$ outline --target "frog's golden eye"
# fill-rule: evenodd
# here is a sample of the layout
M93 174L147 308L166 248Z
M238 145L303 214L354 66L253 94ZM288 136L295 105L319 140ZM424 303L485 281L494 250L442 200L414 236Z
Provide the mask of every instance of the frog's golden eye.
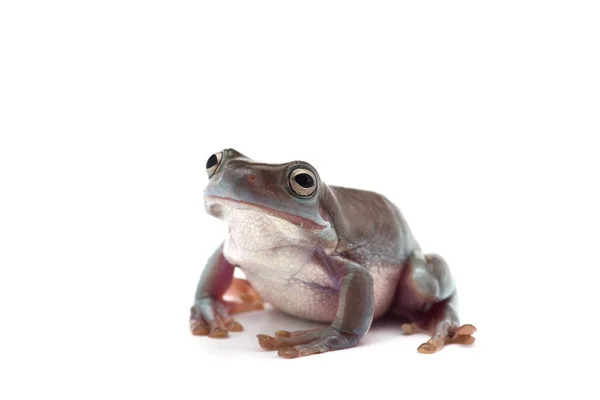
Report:
M315 176L313 172L307 169L303 168L297 168L290 173L289 178L289 185L293 193L298 196L303 197L308 197L312 195L316 190L317 185L317 181Z
M206 163L206 170L209 178L214 174L219 167L222 159L222 152L218 152L210 156Z

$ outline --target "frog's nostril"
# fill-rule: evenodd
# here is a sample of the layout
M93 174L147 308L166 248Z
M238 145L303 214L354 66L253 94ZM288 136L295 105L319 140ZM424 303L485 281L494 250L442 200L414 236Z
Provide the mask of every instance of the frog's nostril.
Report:
M250 182L254 182L256 179L256 175L254 174L250 174L248 177L248 178Z

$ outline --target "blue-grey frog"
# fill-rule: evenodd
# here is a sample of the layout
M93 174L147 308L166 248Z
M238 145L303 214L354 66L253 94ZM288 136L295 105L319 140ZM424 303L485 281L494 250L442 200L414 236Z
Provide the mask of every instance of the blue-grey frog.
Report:
M254 161L234 149L226 149L210 156L206 164L209 180L204 192L205 209L209 214L223 220L228 226L228 235L206 264L197 287L189 321L192 334L218 338L228 337L228 332L244 330L231 316L238 312L261 309L264 301L283 312L300 318L329 324L329 326L305 331L276 331L274 336L258 334L259 345L266 350L277 350L280 357L293 358L356 346L369 329L373 320L390 314L404 322L401 326L405 333L426 330L432 337L417 348L420 353L433 353L450 343L472 344L475 326L460 324L457 312L455 284L446 262L439 255L423 253L399 209L385 197L375 192L326 185L312 165L301 160L280 164L271 164ZM235 266L242 270L247 280L234 279ZM224 300L225 293L237 295L237 301Z

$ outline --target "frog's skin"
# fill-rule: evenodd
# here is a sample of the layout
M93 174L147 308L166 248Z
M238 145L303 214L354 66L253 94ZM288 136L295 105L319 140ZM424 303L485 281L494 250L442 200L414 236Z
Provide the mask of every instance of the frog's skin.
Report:
M457 314L455 286L447 265L439 255L424 255L398 208L383 196L372 192L326 185L320 178L315 168L306 162L296 161L280 164L268 164L254 161L233 149L226 149L211 156L207 163L208 183L204 192L206 212L227 222L229 234L208 262L199 281L191 314L190 327L193 334L216 338L228 336L228 331L240 331L243 327L229 316L238 311L261 308L260 297L277 309L297 317L331 324L327 328L297 332L277 331L275 336L257 335L262 349L277 350L279 355L289 358L354 347L367 332L373 320L387 314L403 317L406 322L402 327L408 334L416 328L429 331L432 338L418 348L421 353L433 353L448 343L472 343L475 329L472 325L460 325ZM224 301L223 296L233 282L244 303ZM249 285L233 279L234 267L239 267L246 275Z

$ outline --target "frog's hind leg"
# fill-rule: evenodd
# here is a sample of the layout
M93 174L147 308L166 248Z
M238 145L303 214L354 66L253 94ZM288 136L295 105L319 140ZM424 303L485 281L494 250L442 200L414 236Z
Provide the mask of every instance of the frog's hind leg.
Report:
M432 336L428 341L419 346L418 351L422 353L433 353L439 350L446 344L456 343L465 344L472 344L475 340L472 335L476 330L473 325L460 325L457 310L457 300L455 286L446 262L439 256L434 254L424 255L419 252L414 252L405 267L399 282L393 313L413 321L401 327L406 334L417 332L427 332Z
M247 280L238 278L234 278L230 286L224 294L224 298L228 306L228 313L233 314L264 309L264 301Z

